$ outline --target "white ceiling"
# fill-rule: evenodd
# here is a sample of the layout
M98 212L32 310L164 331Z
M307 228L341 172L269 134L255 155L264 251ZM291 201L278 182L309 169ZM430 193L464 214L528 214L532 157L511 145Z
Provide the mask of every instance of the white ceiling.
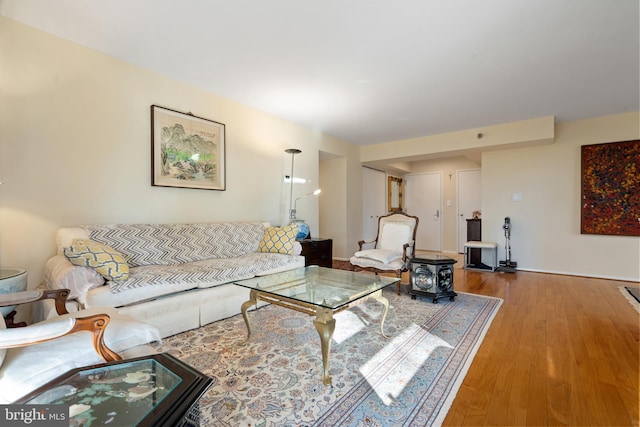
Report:
M0 14L15 20L242 103L359 145L364 145L473 128L552 115L560 122L640 110L639 0L159 0L0 0Z

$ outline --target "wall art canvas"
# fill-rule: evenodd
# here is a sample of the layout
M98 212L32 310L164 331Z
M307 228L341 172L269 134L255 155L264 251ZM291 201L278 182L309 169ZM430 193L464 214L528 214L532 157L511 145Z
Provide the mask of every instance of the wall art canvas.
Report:
M640 236L640 140L627 141L588 145L581 146L582 170L581 225L581 234L619 235L624 236Z
M195 116L190 113L183 113L158 106L152 104L151 109L152 170L152 185L157 186L217 190L225 190L225 125L211 120Z

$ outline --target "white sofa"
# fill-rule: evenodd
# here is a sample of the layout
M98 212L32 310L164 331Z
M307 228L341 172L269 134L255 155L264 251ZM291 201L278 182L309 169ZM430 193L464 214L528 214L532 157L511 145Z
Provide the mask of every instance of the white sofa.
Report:
M56 234L58 254L47 261L45 268L45 286L50 289L71 289L69 311L100 306L115 307L118 312L158 327L162 338L197 327L240 313L241 304L249 299L249 290L231 283L233 281L303 267L305 263L299 242L295 241L296 227L277 228L261 222L233 222L227 223L179 224L138 224L92 225L59 229ZM129 272L127 280L106 280L96 269L72 264L69 260L69 251L77 239L88 240L111 248L125 259ZM55 314L51 306L42 306L37 311L36 318L48 318Z

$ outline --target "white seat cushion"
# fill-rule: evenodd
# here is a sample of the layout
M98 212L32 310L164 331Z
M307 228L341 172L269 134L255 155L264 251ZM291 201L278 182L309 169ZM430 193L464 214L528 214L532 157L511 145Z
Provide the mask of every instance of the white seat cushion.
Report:
M357 266L365 268L372 267L380 270L387 271L392 271L401 270L403 267L403 263L401 259L397 259L388 264L384 264L378 261L369 258L365 258L353 256L350 260L350 263Z
M386 264L398 259L402 258L402 252L400 252L388 249L366 249L368 250L359 251L354 254L355 257L362 258L366 258Z
M58 376L74 368L105 362L94 349L90 332L79 332L49 341L25 347L13 348L8 350L0 371L0 403L11 403ZM158 329L152 326L103 307L94 308L60 316L64 318L73 317L82 317L100 313L108 313L111 318L105 333L105 342L110 348L124 357L132 350L136 354L140 353L136 347L155 341L160 341L160 335ZM41 323L54 321L59 318L53 318Z

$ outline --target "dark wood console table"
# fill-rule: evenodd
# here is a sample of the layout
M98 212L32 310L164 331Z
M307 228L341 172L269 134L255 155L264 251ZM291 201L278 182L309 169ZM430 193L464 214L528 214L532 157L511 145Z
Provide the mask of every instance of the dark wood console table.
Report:
M332 268L332 239L322 238L310 238L301 240L300 242L302 246L302 251L301 255L305 256L305 266L316 265L321 267Z

